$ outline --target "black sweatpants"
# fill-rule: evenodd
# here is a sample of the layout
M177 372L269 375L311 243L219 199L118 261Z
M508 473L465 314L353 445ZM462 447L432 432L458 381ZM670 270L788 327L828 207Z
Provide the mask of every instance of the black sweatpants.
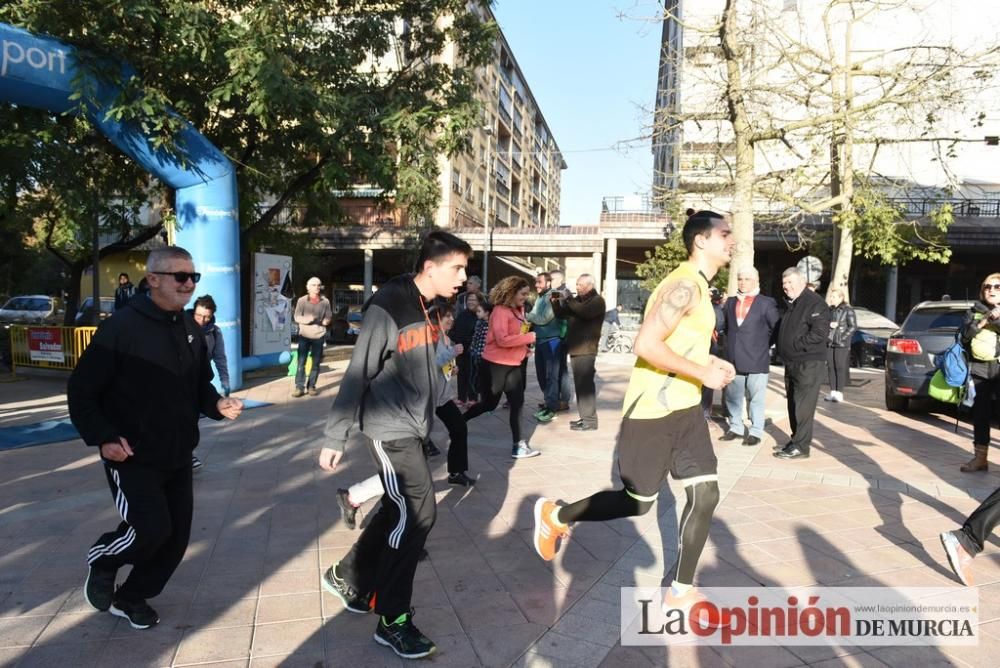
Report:
M487 412L495 410L499 403L501 396L506 394L509 405L509 423L512 435L512 442L516 445L521 439L521 413L524 401L526 361L517 366L511 366L493 363L483 359L480 370L480 402L471 407L463 416L467 422Z
M976 394L973 401L972 414L974 429L974 444L989 446L991 439L990 435L991 423L994 418L993 405L994 396L1000 391L1000 377L989 379L975 379Z
M435 414L448 431L450 441L447 456L447 466L449 474L464 472L468 469L468 428L462 413L453 401L449 401L436 408Z
M792 433L791 445L808 454L812 443L814 421L823 371L825 370L826 361L810 361L785 363L785 383L788 411Z
M457 382L457 390L458 400L463 402L475 398L478 391L473 384L473 366L475 362L471 355L470 351L465 350L456 359L458 371Z
M192 470L190 463L176 470L165 472L126 460L121 463L105 463L105 471L114 501L122 520L117 529L102 535L88 552L88 563L97 569L115 570L129 563L134 567L118 592L124 600L142 600L158 596L183 558L189 542L193 510Z
M982 552L987 541L1000 521L1000 488L998 488L967 518L962 528L957 535L961 544L970 555L975 556Z
M427 537L436 520L436 505L430 473L420 438L407 438L393 441L368 441L367 445L375 461L385 491L378 509L346 557L341 560L339 570L341 576L358 592L376 594L375 612L391 620L410 611L414 573Z

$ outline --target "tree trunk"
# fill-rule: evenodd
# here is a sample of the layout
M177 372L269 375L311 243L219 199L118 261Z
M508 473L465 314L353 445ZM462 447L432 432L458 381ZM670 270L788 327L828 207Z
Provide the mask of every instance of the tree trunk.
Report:
M728 294L736 294L738 268L753 266L754 259L753 196L755 176L753 133L745 103L745 85L741 68L745 50L740 44L739 27L737 23L739 0L727 0L720 29L720 42L726 66L726 96L728 114L734 134L735 153L734 176L734 196L732 206L732 235L735 242L729 267L736 269L729 273Z
M829 290L838 289L846 292L849 282L854 249L852 225L854 220L853 188L854 184L853 155L853 139L854 130L851 126L851 111L853 99L853 79L851 57L851 32L852 24L848 24L845 29L844 62L842 73L843 78L842 123L843 141L833 149L837 152L839 164L830 166L835 168L839 167L839 182L842 198L841 215L843 220L848 220L848 225L841 224L836 226L835 232L839 237L838 249L831 272Z

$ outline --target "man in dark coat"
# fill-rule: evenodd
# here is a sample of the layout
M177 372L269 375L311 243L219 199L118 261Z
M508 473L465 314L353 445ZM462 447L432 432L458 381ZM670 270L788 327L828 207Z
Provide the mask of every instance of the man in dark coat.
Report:
M581 274L577 281L577 296L567 298L560 292L551 292L553 308L557 317L568 318L566 345L569 353L580 419L571 423L570 428L575 431L597 430L598 424L596 408L595 364L605 311L605 301L596 290L594 278L588 274Z
M726 358L736 368L736 377L723 391L729 417L729 429L721 440L742 439L743 445L755 446L760 443L764 432L767 384L769 372L770 342L780 317L774 298L760 294L758 271L751 266L738 269L736 295L729 298L724 305ZM744 405L749 407L750 428L746 429L744 421Z
M809 458L813 429L813 425L821 382L826 372L826 351L830 328L830 310L823 298L814 291L806 289L806 277L797 268L789 268L782 273L782 285L786 298L787 306L780 320L777 341L777 351L784 363L787 404L792 435L789 443L773 454L781 459Z

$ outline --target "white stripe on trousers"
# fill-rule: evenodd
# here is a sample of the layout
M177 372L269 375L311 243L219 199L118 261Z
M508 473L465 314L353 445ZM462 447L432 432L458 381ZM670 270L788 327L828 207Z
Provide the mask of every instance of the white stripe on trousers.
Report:
M94 545L88 553L88 564L103 556L118 554L130 547L134 542L136 533L134 527L130 526L126 533L107 545ZM120 485L120 476L117 469L112 468L111 473L116 487L115 504L123 520L127 523L128 507L128 502Z
M88 563L92 563L96 560L104 556L119 554L130 547L134 542L136 534L134 527L130 526L124 535L114 541L105 547L100 545L92 547L88 555Z
M400 510L400 519L396 528L390 533L388 541L390 548L399 549L403 532L406 526L407 514L405 500L399 490L396 474L388 457L382 446L382 441L372 440L379 459L383 466L384 471L386 492Z

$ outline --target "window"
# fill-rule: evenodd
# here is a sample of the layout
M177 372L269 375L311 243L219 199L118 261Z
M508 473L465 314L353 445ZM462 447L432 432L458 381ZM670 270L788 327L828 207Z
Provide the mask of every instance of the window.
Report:
M452 191L456 193L461 193L461 174L459 170L453 167L452 172Z

